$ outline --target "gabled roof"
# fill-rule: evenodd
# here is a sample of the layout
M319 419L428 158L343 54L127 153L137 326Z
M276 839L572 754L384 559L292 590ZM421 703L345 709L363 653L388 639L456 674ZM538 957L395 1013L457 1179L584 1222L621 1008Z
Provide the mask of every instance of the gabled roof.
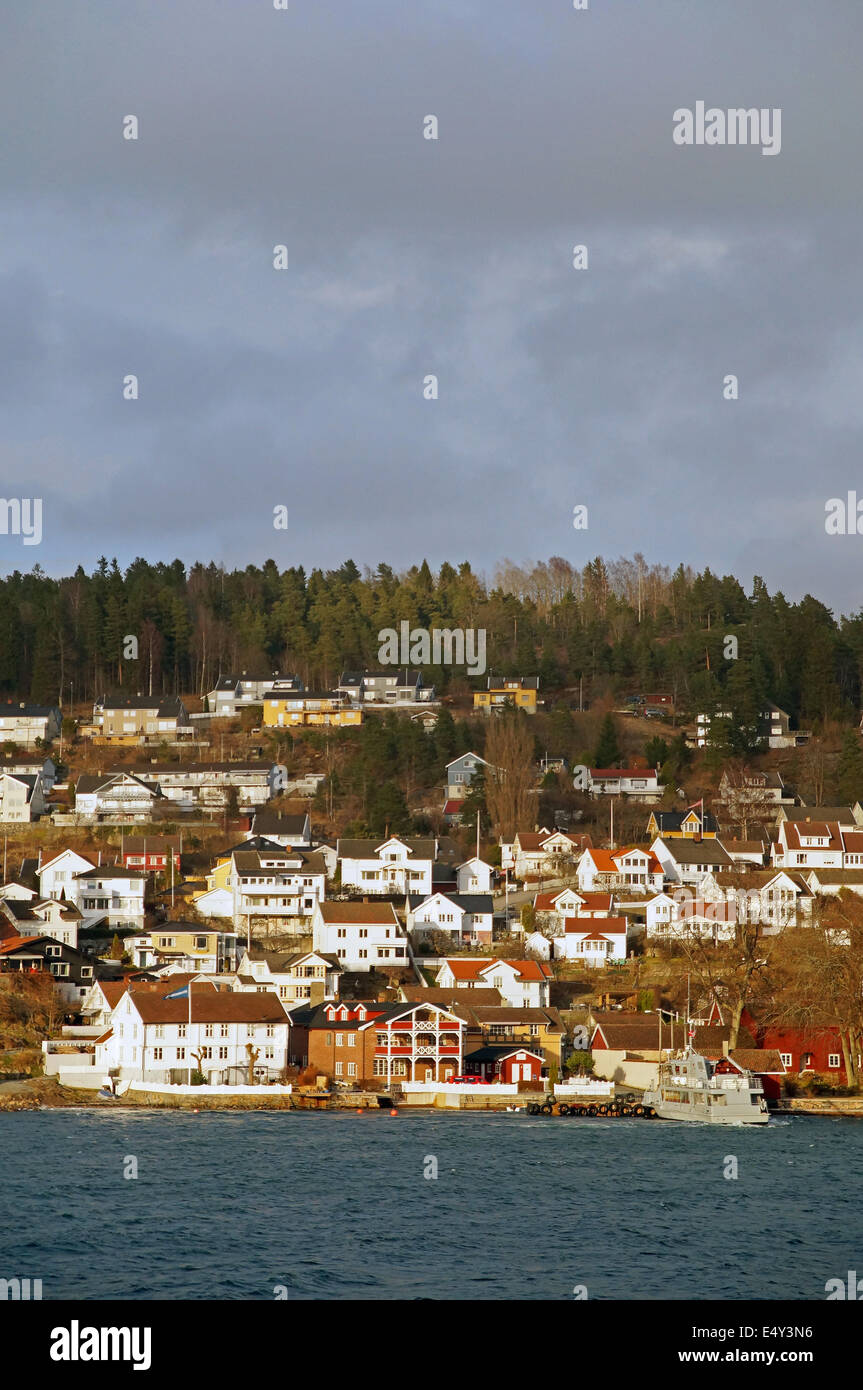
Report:
M337 842L337 853L339 858L372 859L377 858L380 850L387 844L396 841L405 846L410 854L418 859L435 860L435 839L411 839L393 834L387 839L379 839L339 838Z
M448 966L455 979L477 979L496 968L503 966L511 968L518 978L526 981L550 979L553 974L551 967L546 962L520 959L449 957L442 962L441 969Z
M398 917L391 902L374 903L370 902L361 903L346 901L327 900L318 903L317 908L324 922L328 923L363 924L361 923L394 925L399 927Z
M658 837L671 858L681 864L703 864L732 867L734 863L719 840L710 839L692 840L685 839L668 841Z

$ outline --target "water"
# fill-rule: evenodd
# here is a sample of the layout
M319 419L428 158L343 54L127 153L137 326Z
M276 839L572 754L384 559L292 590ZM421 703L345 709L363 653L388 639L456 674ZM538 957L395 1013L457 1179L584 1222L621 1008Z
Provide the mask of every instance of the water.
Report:
M273 1299L276 1286L285 1285L290 1299L567 1299L583 1284L590 1299L824 1299L826 1280L863 1268L863 1225L857 1182L863 1167L863 1121L797 1117L771 1121L769 1127L717 1129L657 1122L527 1118L509 1114L261 1113L62 1110L0 1115L0 1278L42 1278L44 1299ZM123 1179L125 1158L137 1158L138 1180ZM722 1177L727 1157L737 1158L738 1180ZM430 1156L438 1160L437 1180L423 1177Z

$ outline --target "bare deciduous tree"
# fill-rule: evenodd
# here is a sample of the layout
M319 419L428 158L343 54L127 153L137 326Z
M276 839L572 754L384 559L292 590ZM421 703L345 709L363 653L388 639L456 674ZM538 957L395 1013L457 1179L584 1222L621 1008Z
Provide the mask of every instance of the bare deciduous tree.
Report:
M524 714L516 711L507 711L493 716L486 741L485 756L489 765L485 773L486 804L495 833L511 840L519 829L532 828L536 811L536 782L533 760L533 739Z

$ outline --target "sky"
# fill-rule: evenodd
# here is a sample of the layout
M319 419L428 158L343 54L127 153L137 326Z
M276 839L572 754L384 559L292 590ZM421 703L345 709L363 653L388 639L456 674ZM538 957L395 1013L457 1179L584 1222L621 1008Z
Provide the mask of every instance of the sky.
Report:
M0 437L3 497L43 499L42 544L0 533L0 573L39 565L55 576L109 558L321 566L462 562L492 578L496 562L643 554L648 561L735 574L748 588L755 573L793 600L810 591L839 613L863 607L863 536L825 533L826 502L863 488L859 94L863 7L858 0L699 0L590 0L586 12L563 0L293 0L284 12L267 0L40 0L39 5L0 4ZM781 149L674 144L674 111L706 107L781 109ZM573 246L588 247L588 269L573 268ZM123 139L125 116L138 117L138 140ZM138 400L124 400L124 377L138 377ZM274 246L288 247L288 269L274 269ZM587 506L587 529L573 529L573 507ZM422 137L426 116L437 116L438 140ZM727 375L738 377L738 400L723 398ZM438 376L438 399L423 398L428 375ZM287 507L287 529L274 528L277 507Z

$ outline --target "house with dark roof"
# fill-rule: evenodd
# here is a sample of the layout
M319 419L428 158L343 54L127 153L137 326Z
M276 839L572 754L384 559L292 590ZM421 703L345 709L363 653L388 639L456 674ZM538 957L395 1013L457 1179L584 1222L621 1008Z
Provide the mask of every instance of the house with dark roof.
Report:
M36 821L46 812L47 807L41 773L15 773L0 769L0 823L27 823Z
M444 932L451 937L454 946L490 946L492 939L493 911L493 898L490 894L447 893L437 892L430 895L407 895L407 929L421 938L433 931Z
M474 692L473 697L474 710L487 714L498 713L508 708L514 708L522 710L529 715L537 713L539 681L539 676L519 676L505 677L488 675L485 689Z
M667 840L658 836L651 845L651 852L661 866L666 881L673 884L686 884L697 885L709 874L715 874L720 871L733 869L734 862L719 840L708 838L699 840L677 839Z
M342 888L351 888L367 894L429 894L433 888L432 870L438 856L438 843L434 838L410 839L394 835L384 840L341 838L336 842Z
M678 839L682 838L695 839L716 837L719 831L719 825L714 815L701 809L699 805L691 807L686 812L664 811L651 811L647 824L646 835L650 838Z
M272 989L277 994L286 1010L299 1006L310 1007L338 997L339 979L343 969L337 957L314 951L289 952L268 950L254 942L251 947L243 950L237 969L237 989L248 990Z
M155 817L156 807L165 801L158 781L136 775L132 771L122 770L105 775L81 774L75 785L75 816L81 819L96 821L103 820L130 822L149 822Z
M62 718L59 706L34 704L26 702L16 702L11 699L0 703L0 744L6 742L29 748L35 746L38 739L46 743L60 736Z
M289 814L266 810L257 810L253 815L248 837L261 836L284 847L311 848L311 825L309 813Z
M120 743L173 742L191 737L194 731L188 712L179 696L143 696L139 694L131 699L119 696L104 697L94 704L93 725L97 741Z

